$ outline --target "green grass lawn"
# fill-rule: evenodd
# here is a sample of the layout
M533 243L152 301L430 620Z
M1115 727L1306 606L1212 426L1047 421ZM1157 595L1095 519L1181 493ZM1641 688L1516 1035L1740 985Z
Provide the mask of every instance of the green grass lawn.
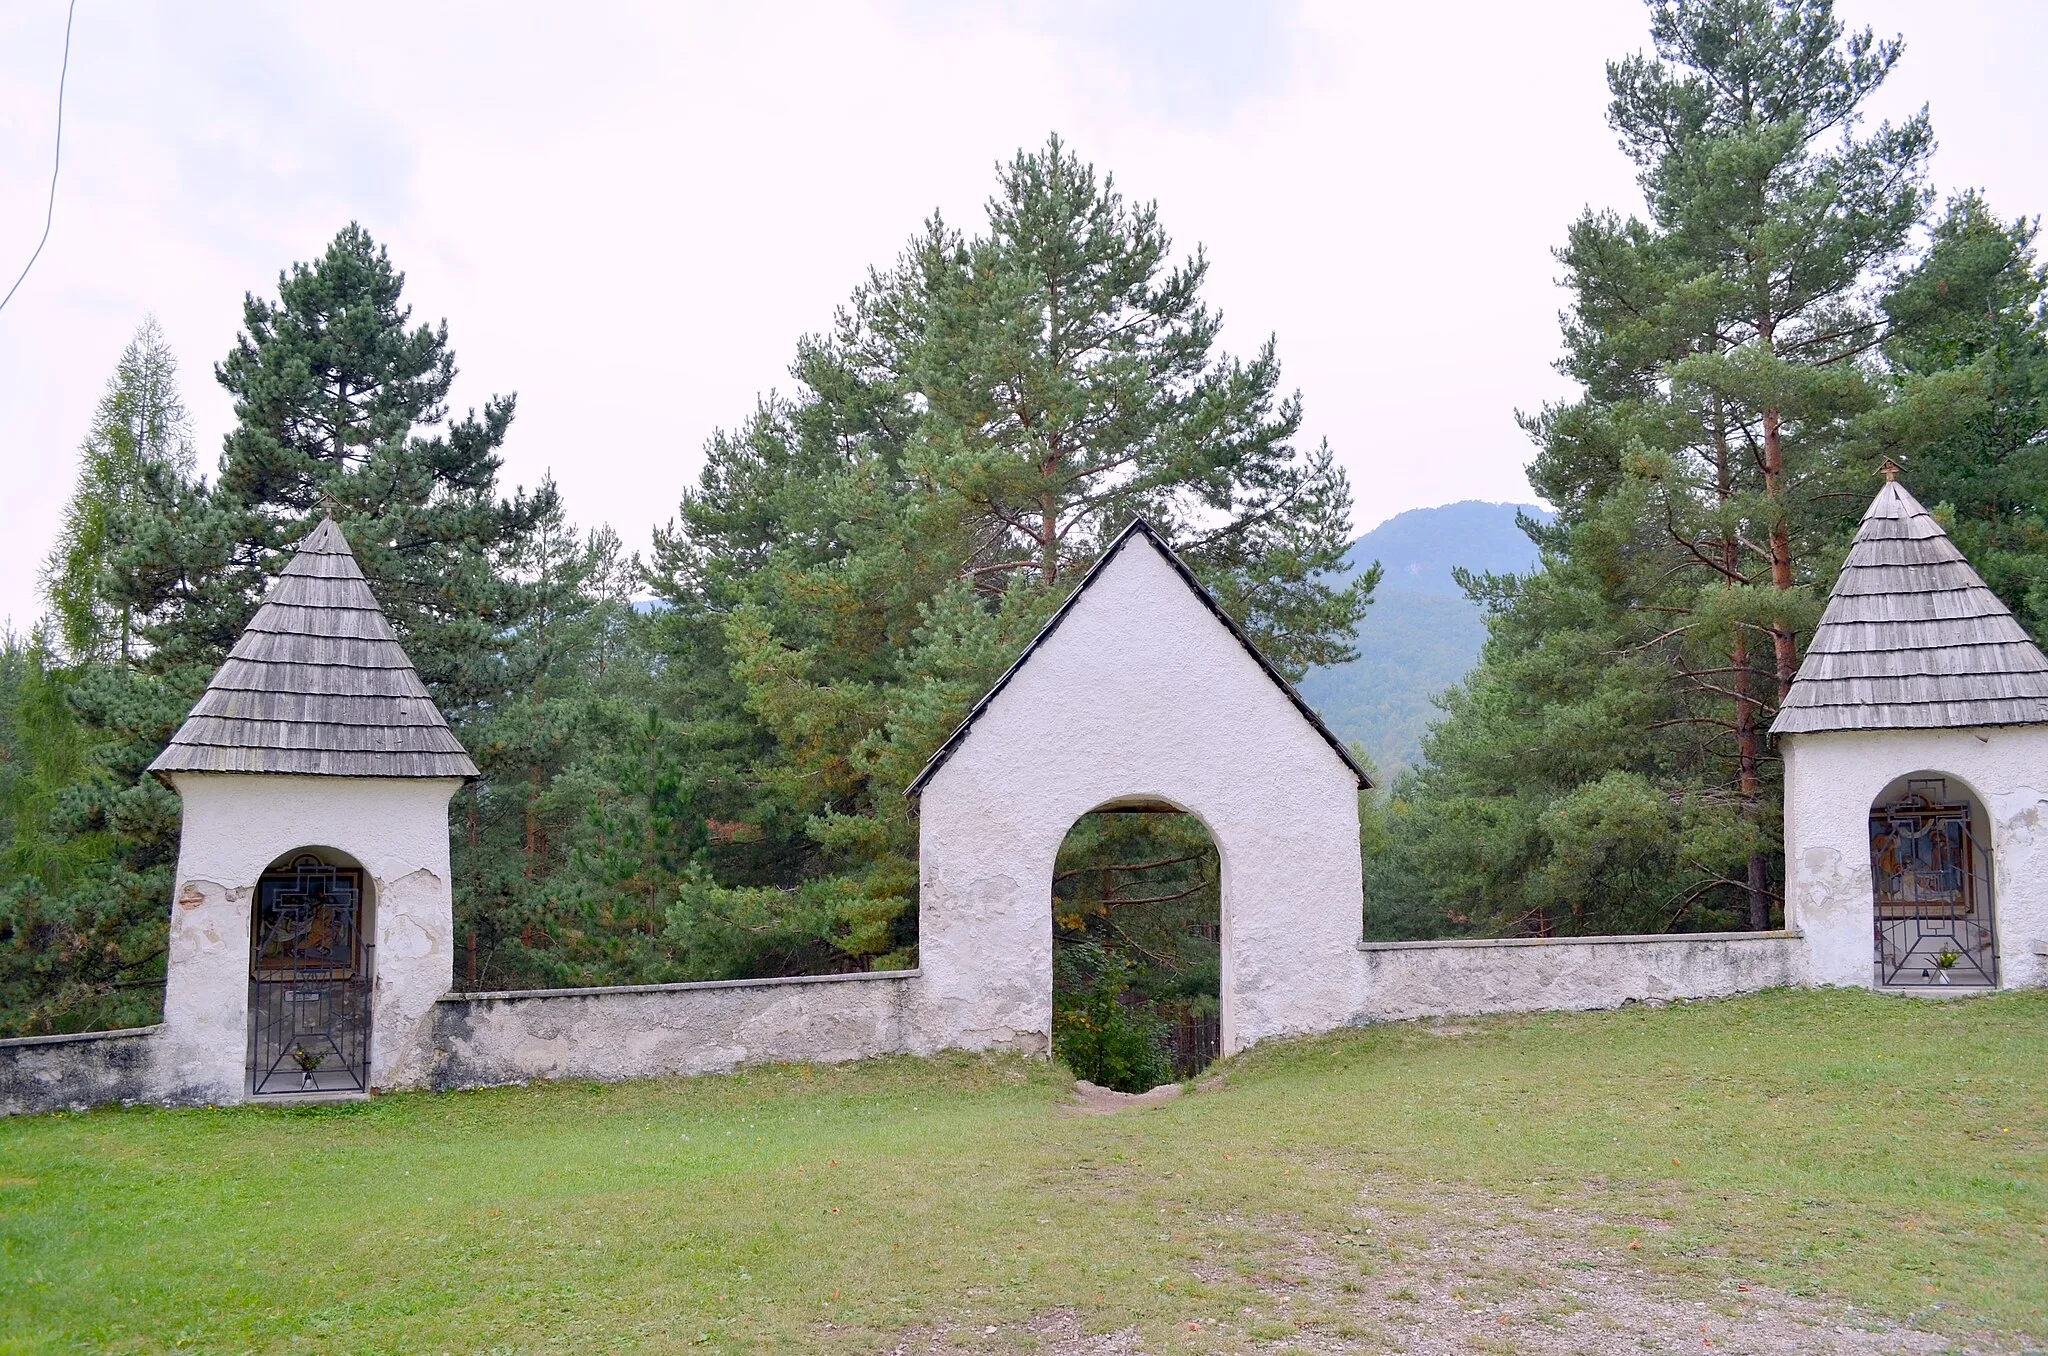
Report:
M517 1088L284 1110L112 1111L0 1121L0 1350L210 1350L873 1349L902 1329L946 1327L970 1334L1066 1306L1093 1331L1137 1326L1152 1350L1208 1349L1212 1327L1259 1304L1261 1277L1304 1240L1353 1241L1361 1202L1396 1204L1426 1234L1441 1200L1475 1195L1588 1220L1582 1246L1649 1268L1651 1284L1708 1290L1735 1278L1965 1332L2048 1332L2048 992L1942 1004L1828 990L1610 1013L1464 1023L1463 1035L1403 1024L1256 1050L1176 1104L1106 1118L1062 1114L1069 1087L1058 1069L1016 1060L894 1060L840 1068L783 1067L694 1080Z

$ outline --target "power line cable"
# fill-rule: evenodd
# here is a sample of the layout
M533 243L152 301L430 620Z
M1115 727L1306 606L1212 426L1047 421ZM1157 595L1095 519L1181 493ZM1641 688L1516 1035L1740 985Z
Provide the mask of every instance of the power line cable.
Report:
M54 202L61 162L62 122L65 83L68 76L68 55L77 0L69 1L57 105L56 136L52 175L44 230L36 248L19 276L4 298L0 298L0 311L4 309L32 268L48 239L54 214Z

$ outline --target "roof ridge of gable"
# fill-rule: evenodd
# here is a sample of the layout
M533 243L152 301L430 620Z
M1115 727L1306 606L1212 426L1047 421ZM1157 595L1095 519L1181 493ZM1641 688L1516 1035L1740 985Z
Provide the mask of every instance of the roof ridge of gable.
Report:
M1059 627L1089 588L1133 540L1142 539L1158 552L1192 592L1250 656L1355 776L1361 789L1373 787L1371 776L1244 631L1146 518L1138 515L1112 540L1057 609L940 746L902 794L914 803L927 783L962 744L979 718Z

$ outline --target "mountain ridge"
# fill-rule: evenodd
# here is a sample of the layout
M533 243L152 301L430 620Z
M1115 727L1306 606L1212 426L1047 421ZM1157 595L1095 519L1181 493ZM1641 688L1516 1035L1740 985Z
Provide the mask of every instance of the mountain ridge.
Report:
M1378 559L1384 572L1373 603L1355 635L1358 657L1346 664L1312 669L1297 686L1339 738L1361 745L1384 775L1382 784L1419 759L1421 736L1440 713L1431 698L1461 681L1476 662L1487 635L1483 611L1456 586L1451 570L1460 566L1477 572L1528 573L1540 565L1538 549L1516 522L1521 513L1546 523L1553 515L1536 505L1469 500L1398 513L1359 537L1345 553L1346 574L1351 577Z

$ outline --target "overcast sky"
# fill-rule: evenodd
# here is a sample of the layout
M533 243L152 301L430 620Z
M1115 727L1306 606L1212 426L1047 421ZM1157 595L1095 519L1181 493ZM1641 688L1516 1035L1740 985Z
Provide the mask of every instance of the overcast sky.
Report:
M1646 15L1637 0L1439 5L1148 3L617 5L149 5L80 0L73 42L54 230L40 261L0 320L0 615L22 626L42 610L36 585L95 400L138 321L153 311L175 347L209 475L231 414L211 369L235 339L244 292L274 295L277 275L355 218L391 249L418 321L447 318L460 368L457 408L516 390L520 412L506 450L506 487L554 473L579 523L609 522L638 547L694 477L708 433L744 419L759 393L783 385L797 336L823 327L868 266L888 262L932 209L975 228L998 161L1056 131L1134 197L1154 200L1180 247L1207 245L1226 346L1243 353L1276 333L1287 382L1305 394L1309 438L1327 437L1353 478L1360 531L1403 509L1469 498L1525 500L1528 450L1513 415L1568 393L1554 370L1560 297L1549 251L1584 205L1635 207L1632 174L1604 123L1603 61L1646 45ZM1932 106L1940 187L1981 186L2006 216L2048 210L2048 6L2033 0L1844 0L1843 13L1909 43L1880 111ZM0 282L11 283L42 229L64 21L63 0L19 0L0 10Z

